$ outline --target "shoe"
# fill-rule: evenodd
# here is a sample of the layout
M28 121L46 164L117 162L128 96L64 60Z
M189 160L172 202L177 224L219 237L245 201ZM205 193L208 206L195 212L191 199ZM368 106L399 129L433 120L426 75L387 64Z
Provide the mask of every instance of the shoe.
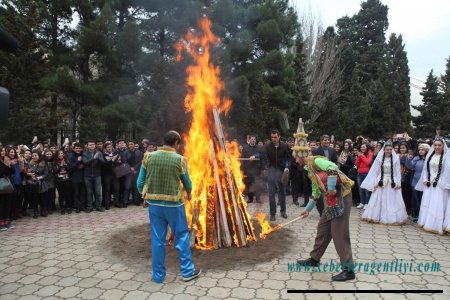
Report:
M89 213L93 211L93 208L88 208L84 211L87 213Z
M0 226L0 231L7 231L8 229L5 225L1 225L3 226Z
M193 274L191 276L187 277L183 277L183 281L186 282L190 281L198 277L199 277L199 276L202 272L202 271L200 268L199 270L195 270Z
M75 212L78 213L80 213L80 208L76 208Z
M364 206L361 202L356 208L360 209L364 207Z
M121 203L117 203L116 206L118 208L123 208L123 205Z
M110 210L110 206L108 204L106 207L105 205L105 210Z
M276 221L276 219L274 215L271 215L270 217L270 221Z
M65 208L61 209L60 213L62 214L60 215L64 215L66 212L66 211Z
M302 266L306 266L317 267L320 263L320 261L318 261L312 258L309 258L305 260L297 259L297 263Z
M363 207L364 210L367 209L368 205L366 203Z
M10 223L5 225L7 229L12 229L16 227Z
M95 209L97 212L104 212L104 211L103 207L100 207Z
M254 201L252 200L247 200L246 203L252 203Z
M300 207L306 207L307 205L307 203L303 203Z
M301 206L300 205L298 201L294 201L293 204L297 206Z
M356 278L355 273L353 272L344 271L334 276L332 276L332 281L343 281L352 280Z
M289 218L288 217L286 213L284 211L282 214L281 212L281 217L285 219Z
M72 209L70 208L68 209L67 210L67 214L71 214L72 213Z

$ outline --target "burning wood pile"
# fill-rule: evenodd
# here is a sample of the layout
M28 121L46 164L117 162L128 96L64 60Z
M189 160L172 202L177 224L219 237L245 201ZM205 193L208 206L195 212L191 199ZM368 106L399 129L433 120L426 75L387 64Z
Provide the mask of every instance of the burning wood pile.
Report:
M231 106L231 100L224 96L224 85L220 78L220 69L211 63L210 54L210 47L219 43L219 39L211 32L211 23L209 19L203 18L198 21L198 30L189 30L184 39L175 44L178 54L177 59L181 59L183 50L193 57L193 64L187 67L187 84L188 92L185 98L185 110L193 115L188 135L183 136L185 147L184 155L188 158L188 167L193 186L191 202L186 202L186 212L191 232L191 246L201 249L214 249L233 246L240 247L246 246L250 241L256 240L252 220L243 197L243 177L240 166L238 146L236 142L227 143L220 119L220 114L228 112Z

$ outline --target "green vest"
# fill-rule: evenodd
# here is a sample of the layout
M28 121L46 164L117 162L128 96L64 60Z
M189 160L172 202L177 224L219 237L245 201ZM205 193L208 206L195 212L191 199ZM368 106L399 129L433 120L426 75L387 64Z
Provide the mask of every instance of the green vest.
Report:
M142 166L146 171L146 175L145 182L142 193L143 199L148 200L181 201L183 198L183 188L179 177L186 172L187 166L186 160L183 156L176 153L175 149L168 147L162 147L162 148L145 156L143 161Z

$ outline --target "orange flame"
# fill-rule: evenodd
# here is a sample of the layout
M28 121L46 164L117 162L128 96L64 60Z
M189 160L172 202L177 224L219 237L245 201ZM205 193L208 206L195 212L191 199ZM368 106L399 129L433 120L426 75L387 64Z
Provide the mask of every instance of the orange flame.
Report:
M243 177L240 167L238 146L236 142L226 143L225 151L215 143L214 150L218 167L219 180L216 179L212 160L211 141L215 139L214 133L215 129L214 125L213 108L217 109L219 113L227 113L231 107L231 100L224 96L224 84L220 78L220 69L211 62L210 48L220 42L219 38L214 35L211 30L211 21L205 16L198 21L198 30L189 30L183 39L174 46L177 50L177 60L181 59L183 50L193 57L193 63L187 67L187 94L185 98L185 110L192 113L192 119L188 134L182 137L186 147L184 153L188 160L188 167L193 187L191 203L186 205L187 222L192 223L193 212L198 208L198 222L188 225L196 230L196 247L200 249L212 249L216 247L212 241L217 233L217 222L218 192L217 187L219 183L223 188L223 201L230 225L230 234L234 245L239 247L243 245L242 238L239 237L236 216L236 207L231 204L237 202L244 219L251 220L247 207L242 195L244 188L242 181ZM244 222L247 242L255 239L252 222ZM238 188L234 194L226 191L233 191L234 187ZM227 171L233 175L227 177Z
M255 215L261 228L260 238L263 239L264 239L271 233L279 229L280 227L280 225L273 227L270 225L269 221L265 220L265 218L266 214L264 213L259 212L255 212Z

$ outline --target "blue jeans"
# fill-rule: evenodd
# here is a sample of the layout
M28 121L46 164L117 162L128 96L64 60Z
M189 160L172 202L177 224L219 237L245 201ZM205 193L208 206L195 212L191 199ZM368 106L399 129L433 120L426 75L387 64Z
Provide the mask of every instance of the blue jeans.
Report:
M169 225L174 235L174 245L179 257L181 273L183 277L189 277L194 273L195 269L192 259L190 245L189 229L188 229L184 205L176 207L169 207L154 205L149 205L149 211L152 253L152 280L157 283L162 283L166 275L165 260L166 245L167 225Z
M413 207L414 217L418 218L420 211L421 202L423 194L423 192L415 190L413 186L412 189L412 203Z
M275 195L278 191L278 198L280 205L280 213L286 213L285 188L281 182L282 171L278 169L274 168L268 168L268 186L269 192L270 214L271 216L275 216L276 212L276 207L277 205L275 199Z
M363 204L367 204L369 203L370 195L371 195L370 191L367 190L360 187L367 175L367 173L362 173L364 174L359 174L357 175L358 187L359 185L360 203Z
M86 208L91 210L92 206L92 201L94 195L95 198L95 208L98 209L101 207L102 193L101 192L102 185L101 180L101 176L96 176L98 177L84 177L85 184L86 190Z

